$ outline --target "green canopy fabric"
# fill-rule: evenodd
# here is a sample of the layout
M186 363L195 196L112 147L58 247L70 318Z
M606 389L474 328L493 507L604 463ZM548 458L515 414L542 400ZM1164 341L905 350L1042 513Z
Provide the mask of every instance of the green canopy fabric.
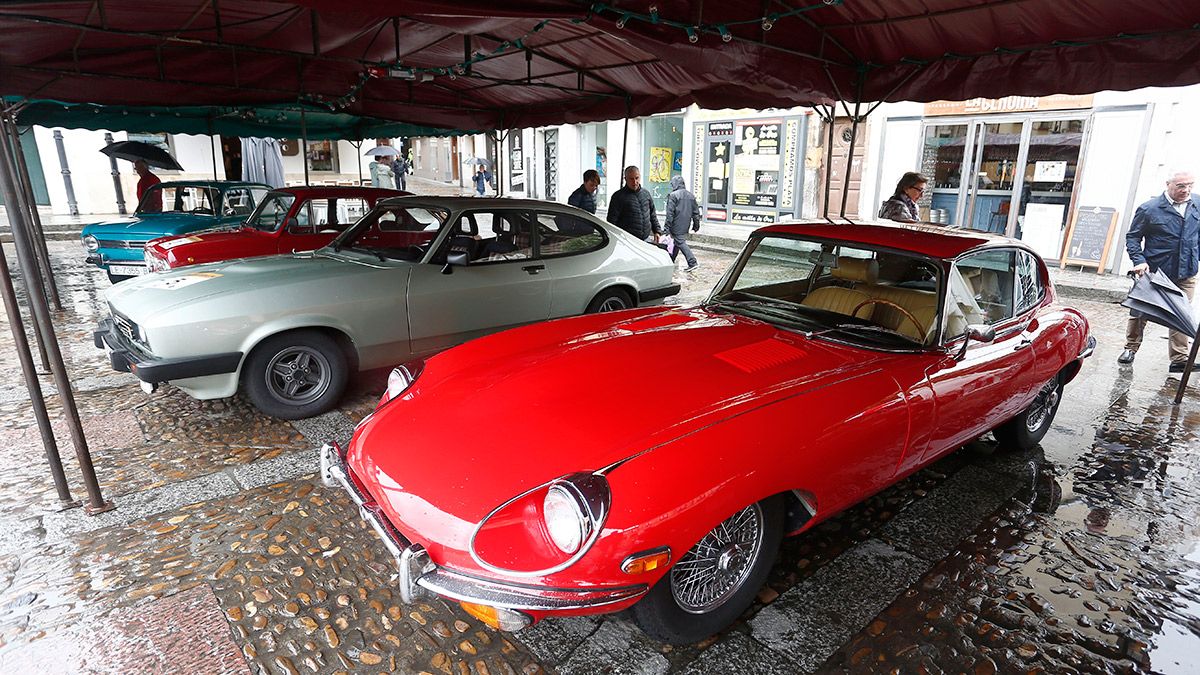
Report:
M102 105L45 100L28 101L17 113L17 124L98 130L198 134L217 134L226 136L295 139L305 136L311 140L347 140L354 141L378 138L469 135L480 131L437 128L306 107L302 135L300 105L278 106L136 106ZM23 99L6 95L5 102L11 105Z

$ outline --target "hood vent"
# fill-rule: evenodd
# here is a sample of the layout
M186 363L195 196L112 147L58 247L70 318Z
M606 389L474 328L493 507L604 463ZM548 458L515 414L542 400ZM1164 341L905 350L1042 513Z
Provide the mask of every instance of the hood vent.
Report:
M716 354L715 357L747 373L759 371L775 367L804 357L806 352L795 346L776 339L768 339L735 348Z

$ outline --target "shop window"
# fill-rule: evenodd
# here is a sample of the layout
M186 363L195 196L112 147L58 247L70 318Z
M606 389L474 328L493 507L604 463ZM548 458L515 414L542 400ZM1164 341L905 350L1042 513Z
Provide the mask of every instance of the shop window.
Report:
M680 115L650 118L643 121L643 142L644 152L641 173L643 187L651 193L657 210L661 212L665 210L665 201L669 191L670 180L672 175L682 175L682 141L683 119Z
M224 203L222 215L227 217L232 216L248 216L252 213L254 205L254 201L249 189L235 188L226 191L224 195Z
M333 141L325 140L323 141L311 141L308 145L308 163L310 171L318 172L339 172L338 155Z

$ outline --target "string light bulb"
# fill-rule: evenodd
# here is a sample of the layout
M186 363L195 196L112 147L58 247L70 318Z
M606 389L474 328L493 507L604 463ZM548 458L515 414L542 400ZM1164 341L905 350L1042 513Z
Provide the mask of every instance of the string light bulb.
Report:
M698 42L699 38L698 34L696 29L692 27L687 27L685 28L687 35L688 41L693 44Z
M774 22L777 17L773 15L770 15L763 18L762 23L762 31L769 31L774 27Z
M721 36L722 42L730 42L733 37L725 25L718 25L717 29Z
M623 29L626 25L631 16L629 13L623 13L621 17L617 21L615 26L619 29Z

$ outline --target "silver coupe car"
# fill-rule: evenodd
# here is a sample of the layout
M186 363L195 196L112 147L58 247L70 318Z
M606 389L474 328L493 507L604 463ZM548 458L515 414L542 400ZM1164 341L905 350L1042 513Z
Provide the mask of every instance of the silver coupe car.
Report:
M672 281L673 265L666 252L573 207L533 200L403 197L385 200L323 248L311 252L218 262L154 274L116 285L106 293L112 316L102 321L94 337L97 347L108 349L113 369L136 374L147 392L167 381L199 399L228 398L242 386L258 409L276 417L295 419L323 413L339 401L351 372L398 364L487 333L542 320L660 303L680 290Z

